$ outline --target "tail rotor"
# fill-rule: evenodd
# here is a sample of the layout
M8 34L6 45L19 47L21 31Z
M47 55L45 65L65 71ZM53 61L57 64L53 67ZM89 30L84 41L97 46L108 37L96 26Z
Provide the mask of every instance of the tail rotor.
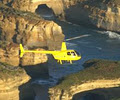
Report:
M23 47L21 43L20 46L20 57L24 57L23 56L25 52Z

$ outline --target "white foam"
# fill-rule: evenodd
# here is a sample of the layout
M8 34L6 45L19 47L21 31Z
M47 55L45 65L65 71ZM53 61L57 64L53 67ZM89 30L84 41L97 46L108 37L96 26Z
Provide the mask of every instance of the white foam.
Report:
M35 80L36 81L32 82L32 84L36 84L45 85L54 86L57 82L58 80L54 78L49 78L51 79L45 79L47 80L43 79Z
M97 49L102 50L102 48L100 47L96 47Z
M65 40L68 41L73 40L86 37L91 36L88 34L84 34L86 35L82 35L75 37L67 39Z
M114 39L120 39L120 34L114 32L108 31L104 31L100 32L99 30L99 33L108 35L109 38Z

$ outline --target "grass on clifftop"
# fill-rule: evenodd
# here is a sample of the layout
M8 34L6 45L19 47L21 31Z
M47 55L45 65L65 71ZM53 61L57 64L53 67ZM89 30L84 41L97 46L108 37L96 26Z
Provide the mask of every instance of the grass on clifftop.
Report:
M86 62L85 62L83 66L85 67L85 69L77 73L72 74L62 78L59 82L58 85L57 85L53 88L57 88L65 90L66 88L66 90L70 88L69 87L74 85L78 84L78 85L86 82L89 81L100 79L113 79L120 78L120 61L114 61L104 60L92 59L94 60L90 60Z
M9 16L22 17L26 19L32 19L37 20L44 19L41 17L35 13L30 12L26 11L22 11L17 9L15 9L11 7L9 7L1 3L0 4L0 14L3 13L5 17L6 16Z
M23 74L24 74L24 70L23 69L19 67L15 67L5 63L1 63L0 61L0 79L3 79L4 80L12 77L19 76Z
M88 3L91 5L92 4L100 4L104 3L102 4L115 5L120 5L120 0L74 0L74 2L82 2L83 3L84 1L85 4ZM70 1L71 0L69 0L69 1Z

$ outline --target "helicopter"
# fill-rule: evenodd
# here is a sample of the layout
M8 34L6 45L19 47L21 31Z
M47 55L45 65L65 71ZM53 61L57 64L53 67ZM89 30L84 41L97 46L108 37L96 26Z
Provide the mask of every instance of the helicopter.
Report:
M66 46L66 42L62 42L61 50L59 51L48 51L50 50L43 51L29 50L24 50L23 46L22 45L21 43L20 46L20 57L23 57L24 53L41 53L48 54L52 54L55 60L57 60L58 63L63 64L63 61L71 62L69 63L72 64L72 61L76 61L81 59L81 55L79 55L79 53L74 50L68 50Z

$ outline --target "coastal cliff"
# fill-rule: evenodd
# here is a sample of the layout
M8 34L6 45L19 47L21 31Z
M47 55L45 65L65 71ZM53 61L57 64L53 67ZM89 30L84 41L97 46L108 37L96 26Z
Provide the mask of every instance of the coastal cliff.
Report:
M47 21L35 14L30 12L26 12L14 9L10 7L4 5L0 3L0 52L0 61L2 62L6 62L14 66L18 66L20 64L24 66L29 65L33 65L41 63L45 63L47 61L47 57L45 54L41 54L27 53L25 54L22 59L20 59L19 54L19 44L22 43L25 49L44 50L40 48L42 48L52 50L57 50L61 48L61 44L64 39L64 34L63 36L61 27L52 21Z
M67 76L62 78L57 85L49 89L50 96L50 100L72 100L73 96L78 93L84 92L90 90L104 88L119 87L120 79L120 75L119 71L120 67L119 68L120 63L119 61L115 61L99 60L89 60L83 65L87 68L86 69L77 73L73 74Z
M20 56L20 49L19 44L22 43L24 47L24 49L41 50L56 50L60 49L62 41L64 40L64 36L62 33L62 28L52 21L48 21L33 13L26 11L21 11L8 6L9 5L5 5L2 3L4 2L0 3L0 61L1 65L0 66L1 70L0 71L0 75L3 77L0 77L0 100L26 100L26 98L30 100L30 98L34 98L35 96L32 88L29 81L31 76L31 78L39 78L44 76L44 77L48 78L48 66L47 62L48 58L46 54L25 53L23 57L21 59Z
M29 47L47 47L48 49L52 49L52 50L56 49L60 49L61 43L63 41L64 37L63 33L62 35L62 30L60 26L59 26L55 23L52 21L48 21L43 19L37 15L33 13L27 12L22 11L11 8L6 6L2 4L0 4L0 38L3 41L7 41L17 43L21 43L26 46Z
M57 0L59 1L54 0L50 1L52 0L20 0L22 1L16 0L2 0L1 2L7 5L9 5L14 8L19 9L26 11L28 11L35 12L38 7L39 6L43 6L41 5L46 4L47 7L52 9L54 13L58 18L66 20L77 24L84 25L88 26L88 27L92 25L94 27L101 28L107 30L120 32L119 26L120 24L120 20L119 22L120 16L120 2L117 0L100 0L102 1L94 0Z
M0 100L17 100L21 99L19 97L20 90L19 92L19 86L29 81L30 79L30 78L23 69L19 67L15 67L4 63L0 63Z
M48 59L46 55L47 54L41 54L29 53L25 53L23 57L21 58L19 57L20 53L19 49L20 51L20 49L19 45L14 43L6 42L2 42L1 40L0 49L0 62L7 63L13 66L17 66L21 65L23 66L34 65L47 62L47 58ZM39 49L34 49L37 50L43 50L45 49L37 48Z

